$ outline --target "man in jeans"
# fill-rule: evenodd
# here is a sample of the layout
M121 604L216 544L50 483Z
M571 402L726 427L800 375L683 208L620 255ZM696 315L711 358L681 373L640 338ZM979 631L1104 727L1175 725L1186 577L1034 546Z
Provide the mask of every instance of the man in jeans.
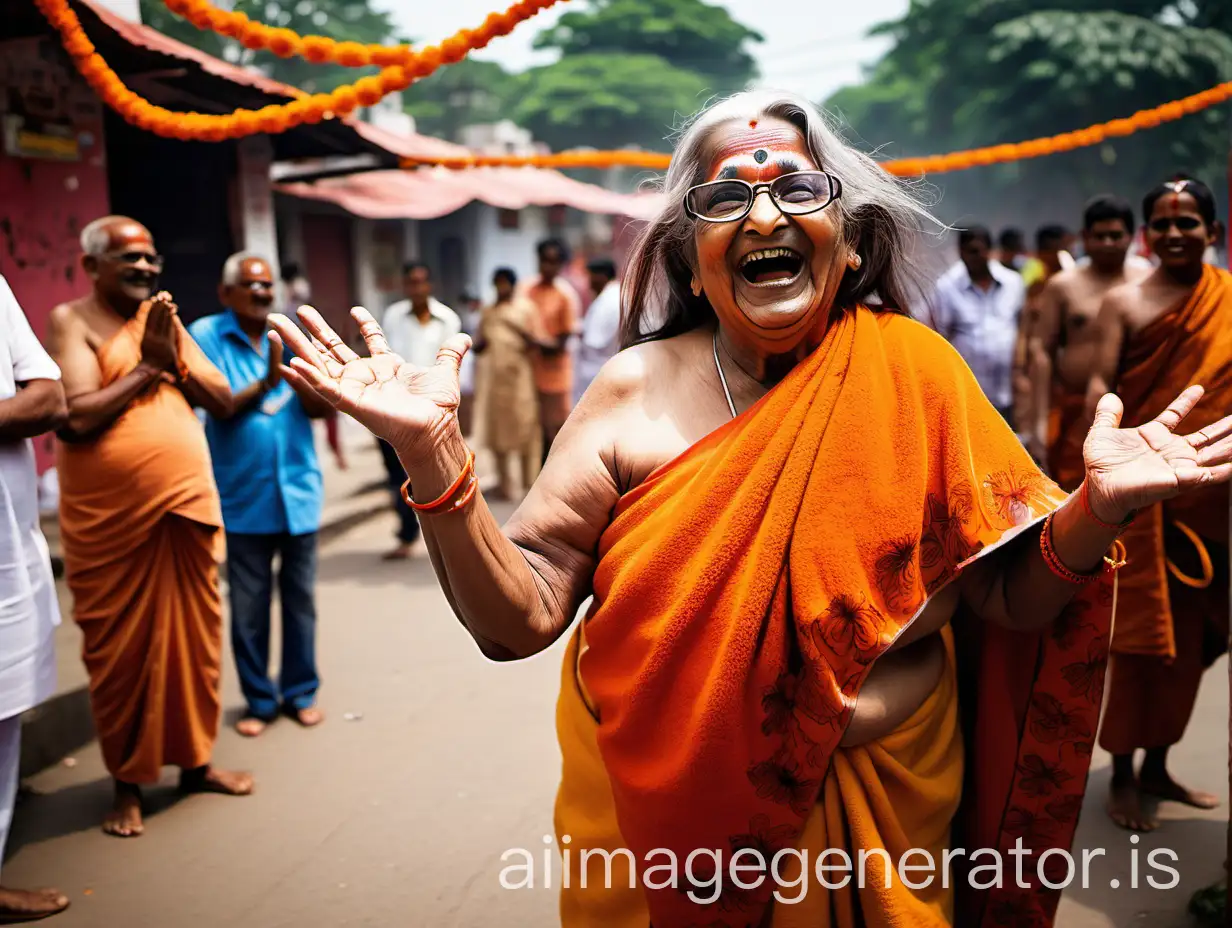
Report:
M316 395L299 394L281 378L282 345L267 338L266 319L274 304L274 287L269 264L256 255L236 254L225 263L219 293L226 311L195 321L189 330L209 359L227 376L234 398L228 417L209 416L206 427L225 522L233 649L247 711L236 727L243 736L256 737L277 717L280 709L307 728L323 721L323 714L315 705L319 683L315 661L316 614L314 592L323 489L310 419L328 415L330 407ZM269 647L275 554L279 559L278 581L282 618L282 655L277 686L269 677Z

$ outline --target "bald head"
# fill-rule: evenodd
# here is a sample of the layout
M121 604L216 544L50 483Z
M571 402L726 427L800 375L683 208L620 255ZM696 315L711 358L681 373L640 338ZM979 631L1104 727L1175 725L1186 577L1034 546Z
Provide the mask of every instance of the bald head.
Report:
M133 237L143 237L152 244L152 236L146 228L138 222L128 217L117 215L110 215L92 221L81 231L80 244L83 255L101 256L113 251L113 240L118 239L124 240Z
M142 302L153 294L164 260L156 253L151 233L141 224L126 216L106 216L89 223L81 232L82 265L92 282L96 298L125 317L133 315Z

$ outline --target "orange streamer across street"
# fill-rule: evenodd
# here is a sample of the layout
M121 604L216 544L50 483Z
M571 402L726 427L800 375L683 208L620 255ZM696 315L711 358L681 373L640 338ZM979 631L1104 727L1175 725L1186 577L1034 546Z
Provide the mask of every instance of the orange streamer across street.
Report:
M370 107L388 94L406 89L413 81L433 73L443 65L461 60L472 50L486 46L493 38L509 33L519 23L562 0L519 0L503 13L492 13L477 30L462 30L440 44L416 52L403 45L385 49L380 60L387 63L378 76L366 77L326 94L303 95L289 103L268 106L258 110L239 109L229 114L203 114L172 111L152 104L127 87L99 54L84 32L79 19L66 0L34 0L42 13L59 33L63 44L78 70L103 101L129 123L162 136L199 141L222 141L261 133L278 134L304 123L315 123L328 118L348 115L360 106ZM294 33L251 23L244 15L227 13L205 5L212 13L204 19L228 36L236 28L239 38L251 47L263 47L282 55L300 54L312 61L321 49L322 60L343 60L356 66L378 63L373 47L350 43L339 43L316 36L301 38ZM172 0L172 4L192 7L201 19L199 0ZM240 18L248 25L237 29Z
M332 62L349 67L382 66L381 73L341 87L328 94L304 95L290 103L220 115L176 112L149 103L127 87L94 49L67 0L34 0L56 30L76 66L104 102L132 124L155 133L184 140L217 141L261 133L278 134L303 123L314 123L368 106L484 46L560 0L520 0L504 12L491 13L477 30L463 29L437 46L415 51L406 45L386 46L337 41L324 36L301 36L289 29L270 27L249 19L245 14L222 10L207 0L163 0L168 8L198 26L235 39L251 49L265 49L283 57L298 56L315 63ZM1232 98L1231 80L1188 97L1117 119L1055 136L919 158L892 160L882 165L891 174L907 177L963 170L978 166L1003 164L1101 144L1215 106ZM486 166L526 166L546 168L607 168L622 166L664 171L670 164L671 154L628 150L601 151L576 150L535 156L476 156L470 158L403 161L405 169L431 164L457 169Z

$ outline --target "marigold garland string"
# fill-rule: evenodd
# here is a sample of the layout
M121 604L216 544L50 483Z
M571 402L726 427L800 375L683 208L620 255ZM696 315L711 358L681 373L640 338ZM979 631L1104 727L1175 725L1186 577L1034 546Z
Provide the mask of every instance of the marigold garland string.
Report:
M183 140L214 141L239 138L260 133L277 134L304 123L316 123L334 116L346 116L359 107L371 106L390 93L400 91L448 63L455 62L561 0L519 0L503 13L492 13L477 30L463 29L439 45L415 51L406 46L382 47L381 62L387 62L378 75L364 78L326 94L302 95L290 103L266 106L259 110L239 109L224 115L172 111L152 104L127 87L96 50L67 0L34 0L43 15L59 33L63 45L78 70L103 101L129 123L159 135ZM311 61L319 49L325 49L322 60L345 59L357 66L377 63L374 48L352 43L339 43L316 36L300 37L289 30L272 30L262 25L259 30L240 29L241 40L269 42L264 46L278 54L301 53ZM253 26L243 15L218 10L220 31L235 28L236 16ZM187 0L196 12L198 0Z
M1097 145L1111 138L1127 136L1141 130L1152 128L1232 99L1232 80L1197 94L1150 109L1137 112L1131 117L1114 120L1051 137L918 158L893 160L882 163L884 169L897 176L914 176L963 170L978 166L1007 163ZM477 156L466 158L420 160L404 159L402 167L411 168L423 164L432 164L455 168L490 166L557 168L606 168L625 166L664 171L670 163L671 154L622 150L612 151L575 150L544 155L524 156Z
M104 102L132 124L157 134L186 140L217 141L262 133L277 134L302 123L314 123L368 106L480 48L560 0L520 0L502 13L492 12L477 30L462 29L440 44L417 52L407 45L387 46L342 42L319 35L301 36L290 29L269 27L238 13L220 9L207 0L164 0L166 7L198 26L238 40L249 49L264 49L283 57L297 56L316 63L330 62L349 67L380 66L381 73L341 87L328 94L302 95L290 103L221 115L175 112L149 103L123 84L91 44L68 0L34 0L59 35L79 71ZM887 161L882 166L895 176L918 176L1013 162L1101 144L1108 139L1127 136L1200 111L1232 99L1231 80L1201 92L1124 118L1045 138L924 157ZM528 166L546 168L607 168L622 166L664 171L670 163L671 154L627 150L605 151L576 150L536 156L476 156L450 159L405 159L402 166L440 165L451 168L490 166Z

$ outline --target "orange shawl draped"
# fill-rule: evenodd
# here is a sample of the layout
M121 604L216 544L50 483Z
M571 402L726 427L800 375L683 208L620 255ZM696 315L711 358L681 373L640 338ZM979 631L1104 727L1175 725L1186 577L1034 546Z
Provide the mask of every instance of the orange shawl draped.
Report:
M910 319L860 310L842 315L816 350L755 406L694 445L623 497L600 545L593 604L584 624L585 651L576 635L565 665L558 724L565 764L556 824L576 863L585 844L629 848L635 863L662 864L652 850L669 849L682 864L694 849L796 848L826 779L865 675L927 601L968 563L1037 521L1065 498L1035 467L956 353L938 336ZM956 845L973 848L1068 847L1075 827L1096 726L1110 618L1110 589L1092 584L1047 634L1015 634L959 616L955 621L969 772ZM632 915L618 893L563 894L565 925L656 925L746 926L768 924L773 885L741 891L725 880L725 893L708 907L695 903L679 888L640 887L645 908ZM1015 890L1012 879L1004 889L959 896L962 926L1007 924L1011 914L1049 924L1059 894L1045 889Z
M1203 400L1181 426L1187 434L1214 423L1232 408L1232 275L1208 265L1191 295L1130 338L1124 349L1117 391L1125 406L1124 425L1140 426L1160 413L1185 387L1199 383L1207 390ZM1201 538L1226 548L1229 536L1229 488L1228 484L1202 489L1141 512L1124 537L1129 562L1120 573L1120 609L1112 650L1118 654L1137 654L1171 658L1176 656L1176 639L1168 587L1168 559L1177 557L1164 549L1165 523L1182 523ZM1228 590L1208 588L1211 599L1223 616L1227 616ZM1187 563L1195 561L1192 550L1181 553Z
M57 460L61 491L60 517L67 581L74 598L74 617L83 631L83 656L90 679L91 706L106 765L115 778L131 783L156 782L163 764L194 768L208 762L216 735L220 708L221 604L217 581L221 512L203 428L180 389L161 381L137 399L94 442L57 445ZM98 350L103 387L130 372L139 362L145 315L143 310ZM184 331L180 352L193 377L222 378Z

